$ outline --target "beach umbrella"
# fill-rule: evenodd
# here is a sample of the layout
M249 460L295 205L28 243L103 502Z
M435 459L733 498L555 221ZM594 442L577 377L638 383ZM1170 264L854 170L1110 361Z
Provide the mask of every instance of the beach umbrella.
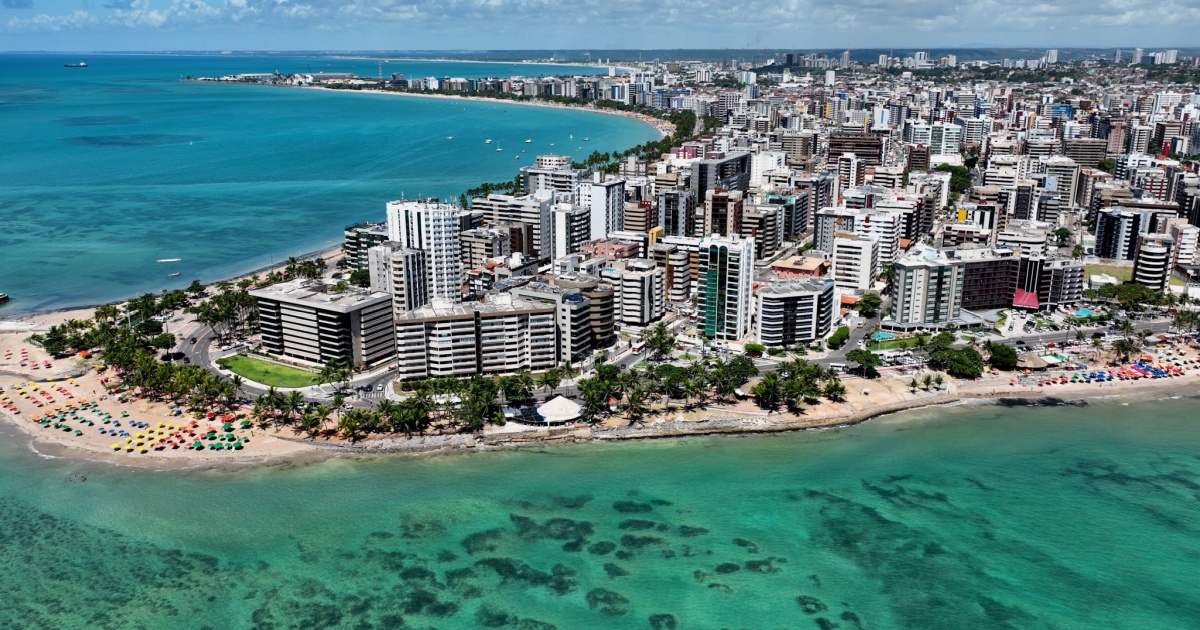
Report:
M232 445L234 449L239 450L240 450L244 447L243 446L242 442L238 441Z
M112 450L117 451L121 450L121 446L117 443L113 443L111 446Z
M192 448L196 450L201 450L205 447L203 447L203 443L199 441L197 441L193 443Z

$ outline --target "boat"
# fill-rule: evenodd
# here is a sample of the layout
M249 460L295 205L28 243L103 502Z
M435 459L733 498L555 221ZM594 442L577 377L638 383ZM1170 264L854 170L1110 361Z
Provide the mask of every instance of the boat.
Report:
M585 142L589 140L589 138L588 137L584 137L583 140Z
M167 277L176 277L182 274L180 273L182 272L175 272L173 273L167 274Z
M156 262L159 263L167 263L180 262L182 258L165 258L163 259L157 259Z
M527 138L525 141L526 144L530 144L531 143L531 139Z
M77 63L67 64L63 64L63 68L85 68L89 65L85 62L79 62Z
M8 294L4 293L0 293L0 303L6 302L10 299Z
M453 140L453 136L447 136L446 140Z
M502 148L498 146L497 147L495 150L498 152L501 152L502 150Z
M485 144L491 144L492 142L492 140L490 139L486 139L485 142Z

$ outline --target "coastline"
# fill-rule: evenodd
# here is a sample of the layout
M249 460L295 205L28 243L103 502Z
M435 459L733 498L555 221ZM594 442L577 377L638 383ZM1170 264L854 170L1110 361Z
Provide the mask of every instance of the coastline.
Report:
M482 433L376 438L351 444L343 441L306 439L275 428L262 436L254 451L222 454L182 451L129 456L86 445L60 433L34 432L32 423L0 410L0 416L29 438L29 447L37 456L69 459L155 470L172 470L304 465L336 457L360 457L431 456L639 440L718 436L736 436L846 428L906 412L969 404L1011 407L1061 405L1083 406L1100 403L1130 404L1143 401L1196 396L1192 374L1171 379L1118 383L1105 389L1096 385L1066 385L1043 389L1001 388L1000 379L993 378L991 383L953 384L944 391L849 409L847 404L824 404L814 409L833 413L808 415L744 413L718 408L705 409L703 419L659 418L641 425L603 423L593 426L505 429L492 427ZM855 387L868 382L858 378L846 380Z
M201 83L219 83L272 88L284 88L312 90L334 93L358 93L419 98L510 104L520 106L552 108L617 116L637 121L653 129L658 135L659 140L666 138L669 134L645 116L632 112L603 108L573 105L543 101L522 101L507 99L490 98L481 96L464 96L446 94L405 92L374 89L338 89L321 86L281 85L266 85L246 83L191 80ZM653 118L653 120L668 124L668 121Z

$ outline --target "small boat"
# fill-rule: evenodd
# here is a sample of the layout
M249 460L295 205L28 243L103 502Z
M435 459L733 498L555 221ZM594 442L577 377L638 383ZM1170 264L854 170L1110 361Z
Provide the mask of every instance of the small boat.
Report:
M182 258L165 258L163 259L157 259L156 262L159 263L167 263L180 262Z
M79 62L77 63L67 64L63 64L63 68L85 68L89 65L85 62Z
M181 275L181 272L176 272L168 274L167 273L167 277L175 277Z
M569 134L569 139L573 139L573 134Z
M494 149L498 152L500 152L503 150L498 145L496 149Z
M446 139L449 140L453 140L453 136L447 136Z
M550 146L554 146L554 143L550 143L549 147Z
M486 139L485 142L485 144L491 144L492 142L492 140L490 139Z
M10 298L8 294L4 293L0 293L0 303L7 302Z
M530 144L531 143L531 139L527 138L525 141L526 144Z
M584 137L583 140L585 142L589 140L589 138L588 137Z

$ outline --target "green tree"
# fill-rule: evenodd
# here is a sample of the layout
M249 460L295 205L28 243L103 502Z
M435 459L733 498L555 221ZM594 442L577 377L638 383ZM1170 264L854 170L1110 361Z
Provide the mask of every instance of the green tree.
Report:
M751 394L754 398L756 403L760 408L772 411L777 410L783 400L781 383L777 372L768 372L751 390Z
M1069 228L1065 227L1060 227L1053 232L1053 234L1057 240L1058 245L1061 247L1066 245L1069 239L1071 239L1073 235L1073 231Z
M358 287L366 288L370 287L370 272L366 269L358 269L351 272L349 276L349 283Z
M969 169L964 166L958 166L947 164L941 164L934 169L943 172L949 172L951 175L950 188L952 192L960 194L964 193L971 187L972 179Z
M856 349L846 352L846 359L858 364L864 375L869 377L877 375L876 369L883 363L882 359L875 353L864 349Z
M831 380L825 383L822 393L829 401L838 402L845 400L846 388L840 381L835 380Z
M1016 368L1018 360L1018 354L1014 348L1005 344L993 343L988 346L990 353L990 364L995 368L1001 370L1010 371Z
M882 305L882 297L877 293L873 292L869 292L860 297L855 305L860 314L864 317L871 318L875 317L878 313Z
M846 326L840 326L828 340L828 344L830 348L835 349L842 347L848 339L850 334L850 329Z

